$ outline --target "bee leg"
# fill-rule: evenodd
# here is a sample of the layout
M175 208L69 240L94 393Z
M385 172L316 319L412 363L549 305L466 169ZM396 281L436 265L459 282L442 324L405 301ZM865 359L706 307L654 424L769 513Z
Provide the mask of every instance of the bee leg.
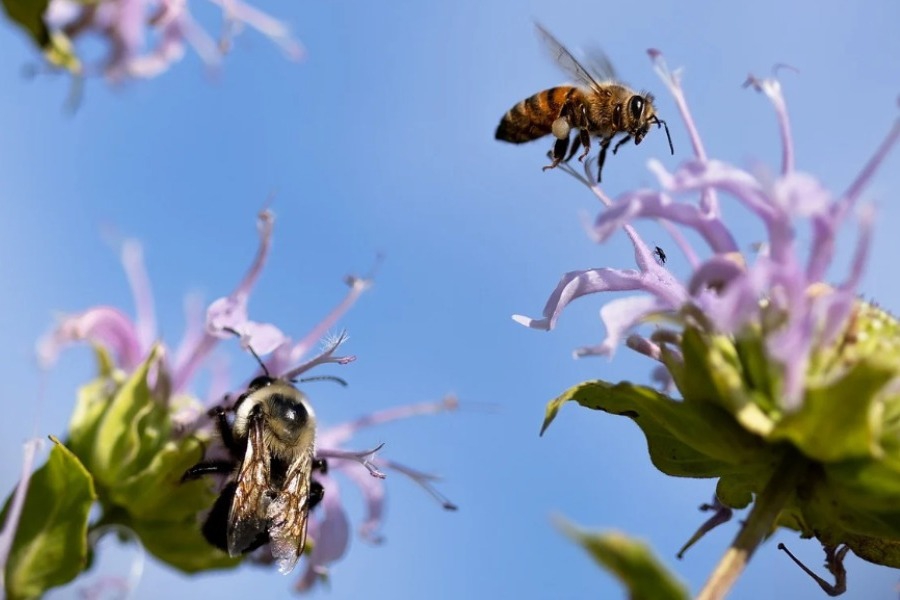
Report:
M583 162L589 153L591 144L590 143L590 135L586 129L581 129L579 132L579 136L577 142L584 146L584 151L579 157L579 162ZM574 147L572 153L574 155Z
M324 498L324 488L321 483L313 479L310 484L309 497L308 501L310 510L314 509Z
M328 464L326 459L320 458L315 458L312 463L312 470L321 472L323 474L327 474L328 470Z
M562 161L566 154L569 144L569 138L565 137L557 140L554 145L553 150L548 154L551 159L551 164L543 167L544 171L554 168Z
M612 138L611 137L607 138L603 138L600 143L600 151L598 159L598 168L597 181L599 184L602 180L602 171L605 161L608 148L610 144Z
M242 452L235 440L230 426L226 417L226 410L220 406L214 406L208 413L210 417L215 418L218 432L223 443L228 450L232 455L239 456Z
M233 461L221 460L212 460L199 463L188 469L181 477L181 482L197 479L208 474L225 474L235 472L235 464Z
M632 135L628 135L622 139L614 146L613 150L613 154L616 154L619 148L626 143L632 139Z
M581 145L582 143L582 136L579 132L579 134L574 140L568 154L565 159L565 163L572 159L575 154Z

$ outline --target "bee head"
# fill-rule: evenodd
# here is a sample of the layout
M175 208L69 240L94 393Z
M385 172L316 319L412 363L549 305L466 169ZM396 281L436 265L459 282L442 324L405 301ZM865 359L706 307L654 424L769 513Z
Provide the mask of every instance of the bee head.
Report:
M267 436L273 444L273 449L279 454L278 448L289 448L310 443L314 440L316 423L314 413L304 394L288 382L262 375L252 381L247 391L235 409L234 431L236 436L240 438L247 436L252 421L257 419L261 421Z
M636 94L629 99L628 108L629 114L632 120L633 128L629 133L634 139L635 145L639 145L649 131L651 125L655 124L657 128L664 127L665 129L671 153L674 154L674 149L666 122L658 117L655 112L654 99L652 94L645 93L643 94Z
M260 401L261 410L264 416L267 428L276 439L286 445L294 445L301 441L302 437L315 429L315 418L312 410L303 394L291 386L284 385L291 393L286 393L282 390L266 394Z
M248 394L267 386L278 381L267 374L258 376L251 381L248 386L247 392Z

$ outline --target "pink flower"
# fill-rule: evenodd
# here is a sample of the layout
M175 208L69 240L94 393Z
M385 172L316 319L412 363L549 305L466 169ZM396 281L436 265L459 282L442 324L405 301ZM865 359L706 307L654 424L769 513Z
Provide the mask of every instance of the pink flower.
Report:
M795 170L787 109L778 80L750 78L746 84L764 93L773 102L782 138L782 171L766 180L728 163L708 158L689 112L677 73L668 72L659 53L652 53L658 72L674 97L687 126L696 155L671 173L653 159L648 166L658 181L658 188L629 191L611 201L593 181L588 170L584 178L567 166L568 172L586 184L606 207L595 219L590 233L597 242L603 242L621 228L634 245L636 269L604 267L566 272L546 303L540 320L514 314L515 321L534 329L551 330L567 305L579 297L600 292L634 291L640 294L607 302L599 312L608 334L599 345L576 349L576 356L611 355L624 338L633 349L659 359L660 345L630 331L658 316L682 314L689 306L706 319L712 332L738 335L745 326L776 320L777 326L768 325L766 340L769 353L781 364L784 372L783 407L797 408L812 350L827 344L847 325L868 252L873 214L868 206L858 211L859 236L850 269L841 283L829 287L822 281L833 258L837 233L855 208L862 190L900 136L900 121L895 122L881 146L846 192L834 198L813 176ZM694 272L681 282L654 255L632 224L638 219L654 219L670 231ZM743 254L719 207L719 194L739 203L762 223L769 238L755 257ZM814 233L808 253L801 252L796 233L806 223ZM687 228L706 244L705 252L694 248L678 228Z

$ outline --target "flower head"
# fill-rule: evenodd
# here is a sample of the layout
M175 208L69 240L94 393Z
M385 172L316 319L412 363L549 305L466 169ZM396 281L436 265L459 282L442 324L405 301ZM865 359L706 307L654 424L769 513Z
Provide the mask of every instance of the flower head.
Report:
M245 26L254 28L278 43L289 57L297 59L303 55L303 49L292 37L284 24L240 0L209 0L221 8L225 25L220 40L216 41L194 20L188 0L111 0L95 3L82 3L69 0L51 0L42 19L47 24L46 41L37 36L37 41L46 48L48 44L57 50L56 54L48 52L48 59L81 75L101 74L113 81L156 77L182 58L189 44L208 65L216 65L230 46L232 36ZM99 64L85 67L72 55L67 59L60 59L59 54L69 54L71 43L92 34L107 43L107 53Z
M65 445L57 443L52 456L54 469L43 468L37 497L52 493L55 474L66 473L77 478L85 493L68 500L79 506L59 510L58 520L79 519L70 535L82 543L81 554L59 564L73 577L86 562L89 532L102 524L128 527L154 557L187 572L235 566L239 561L205 542L198 519L211 510L219 487L206 480L184 480L183 475L201 459L220 450L211 414L231 410L234 394L225 394L227 375L215 360L214 351L222 341L239 339L242 346L261 359L260 367L267 375L291 382L316 366L329 363L345 366L356 358L336 352L349 336L326 334L372 283L368 278L348 277L349 291L340 303L306 335L295 341L273 324L251 320L248 301L269 254L274 218L265 210L258 220L260 245L250 267L231 293L210 303L203 318L191 302L187 330L174 352L157 338L152 296L137 244L129 242L122 246L122 260L135 297L136 316L132 319L116 307L100 306L63 318L57 327L37 344L41 364L50 367L62 349L73 343L88 342L94 347L100 367L99 377L81 389ZM324 488L324 500L310 513L308 537L310 548L298 589L307 589L327 574L327 566L345 555L351 524L342 504L339 479L345 477L359 488L366 502L366 515L359 534L376 542L384 511L384 471L394 471L418 482L447 508L454 507L432 488L434 477L374 455L382 446L362 451L345 448L348 441L360 428L410 416L456 408L455 400L382 411L318 433L317 457L328 459L328 473L314 476ZM191 390L200 371L209 368L213 375L206 401L197 401ZM12 563L35 550L31 547L8 549L12 524L0 535L0 557L9 552ZM13 506L29 524L40 517L40 507L20 498ZM94 525L88 521L93 500L99 499L101 517ZM271 563L271 554L262 548L253 558ZM310 358L310 350L324 338L325 348ZM56 585L65 580L54 574ZM246 382L236 388L245 391Z
M869 249L874 210L858 204L863 189L900 137L900 120L896 120L882 144L844 194L832 195L812 175L795 170L787 107L778 80L749 77L747 85L765 94L774 106L783 142L780 172L760 177L736 166L708 157L689 112L678 73L668 72L659 52L650 52L662 78L677 103L696 155L671 172L654 159L649 165L658 187L625 192L613 201L593 182L589 167L583 177L567 166L567 172L586 184L605 206L590 228L590 235L601 244L620 229L631 239L637 268L598 267L566 273L550 296L539 319L516 315L513 320L535 329L552 330L566 306L577 298L600 292L636 292L606 303L599 312L607 333L601 344L576 349L576 356L611 355L621 343L659 362L653 378L681 393L678 400L634 383L586 382L567 391L548 405L545 430L563 403L573 399L584 406L633 418L646 435L655 466L669 475L718 478L717 497L725 507L742 508L782 484L787 492L768 526L783 525L819 539L828 549L846 543L859 556L881 564L900 566L900 525L895 508L900 502L895 483L900 475L900 432L895 414L900 414L900 321L857 297ZM669 232L692 270L684 280L675 276L636 231L638 219L654 219ZM737 203L759 222L767 238L755 252L743 252L719 205L726 200ZM829 283L839 232L854 217L858 234L847 272ZM681 230L690 230L706 248L694 248ZM799 235L804 224L812 233L806 251ZM648 335L641 327L656 326Z
M755 325L766 325L766 349L784 372L785 388L779 402L787 409L796 408L802 394L806 367L814 348L826 346L843 330L851 316L870 241L873 210L866 206L858 212L858 240L850 270L839 284L829 285L823 280L834 256L837 234L857 204L863 187L900 136L900 120L894 125L884 143L848 191L835 199L812 175L793 170L793 153L786 106L777 80L751 78L748 83L771 98L781 127L784 157L781 173L765 181L735 166L707 157L687 109L677 73L668 73L658 56L658 67L686 119L697 156L670 173L655 159L648 166L659 182L659 188L630 191L611 201L598 186L589 183L590 173L583 178L568 170L589 186L607 208L595 219L590 234L601 244L620 228L628 235L634 247L637 269L595 268L566 273L546 303L541 320L514 314L515 321L534 329L551 330L565 307L576 298L599 292L629 291L642 293L605 304L600 313L608 335L599 345L576 349L576 356L611 355L632 329L663 314L684 321L688 307L692 316L703 315L702 324L712 333L736 335ZM639 219L654 219L667 227L694 270L686 281L679 281L654 255L654 248L646 244L631 223ZM725 194L758 218L769 236L755 257L742 253L733 233L723 219L718 195ZM693 231L708 246L704 260L678 230L679 226ZM814 235L808 252L802 254L797 235L803 221L808 222ZM652 353L659 348L652 341L631 337L628 344ZM699 197L696 203L683 201L692 195Z

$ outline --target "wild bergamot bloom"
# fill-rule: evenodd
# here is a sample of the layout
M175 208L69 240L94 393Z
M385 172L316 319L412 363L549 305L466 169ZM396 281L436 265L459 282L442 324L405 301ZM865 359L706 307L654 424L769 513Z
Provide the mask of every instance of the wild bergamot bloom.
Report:
M56 329L38 344L38 354L44 365L51 365L64 345L85 341L93 346L99 367L98 377L81 388L66 438L55 441L46 464L29 477L34 446L27 446L23 480L7 509L0 539L0 551L7 598L33 597L75 578L87 566L96 532L111 526L130 533L156 558L187 573L234 566L241 562L207 543L199 529L204 515L213 505L220 486L209 480L181 481L184 473L221 444L215 435L209 409L219 406L227 410L246 384L230 389L227 372L213 354L219 343L239 337L242 345L263 357L267 374L290 380L323 363L348 364L356 357L335 354L347 337L344 333L326 342L324 350L308 359L310 352L370 285L370 279L349 276L347 296L317 325L296 343L274 325L250 320L247 302L270 253L273 217L267 210L259 218L260 245L251 267L230 295L210 303L204 318L195 302L190 305L187 330L174 352L157 339L153 301L139 246L132 241L123 246L122 259L135 297L136 315L134 320L116 307L99 306L62 319ZM324 487L324 500L310 515L305 570L296 587L304 591L327 575L327 565L343 557L349 541L349 521L342 504L336 474L342 474L358 487L366 502L366 515L359 534L376 542L384 510L383 471L395 471L414 480L449 509L455 508L432 488L434 477L374 455L382 447L361 451L348 450L344 446L359 428L411 416L456 409L454 399L400 408L369 414L353 422L320 429L317 455L328 460L328 474L314 476ZM209 370L209 390L202 402L191 391L201 370ZM254 561L272 562L265 546L251 556Z
M78 76L104 76L114 83L129 79L152 78L164 72L183 57L187 46L191 46L208 66L216 66L229 49L232 37L246 26L257 30L280 45L288 57L299 60L303 53L302 47L291 35L286 25L242 0L210 0L222 13L222 32L218 40L210 36L195 18L188 0L108 0L84 3L73 0L55 0L26 3L4 0L10 18L22 27L52 65L66 69ZM84 64L75 49L83 38L99 38L106 47L105 56L96 64Z
M708 157L690 115L677 72L668 72L659 54L651 53L684 118L696 155L671 173L653 159L649 165L659 187L630 191L611 201L592 181L589 168L584 178L569 168L606 205L589 230L598 243L621 229L633 243L637 269L595 268L566 273L550 297L539 320L516 315L515 321L536 329L551 330L567 305L579 297L600 292L636 292L606 303L599 313L608 333L600 344L575 350L576 356L609 355L622 343L659 363L658 379L678 390L673 397L631 382L590 381L574 387L548 405L545 430L565 402L573 400L587 407L633 418L646 436L653 465L668 475L717 478L716 498L724 507L743 508L754 502L748 521L703 593L714 598L729 586L760 541L779 525L821 541L840 586L843 575L840 559L848 550L873 563L900 568L900 322L858 294L873 225L873 209L858 204L864 188L900 137L900 120L896 121L881 146L846 191L835 197L811 175L796 170L786 104L778 80L750 78L746 84L765 94L774 104L782 141L782 166L776 175L762 178L731 164ZM684 281L675 276L635 230L634 221L654 218L670 232L692 271ZM761 223L767 238L753 253L745 253L719 209L721 201L737 202ZM856 243L846 273L836 281L826 279L835 257L838 233L850 223L856 223ZM690 230L706 246L701 250L692 246L678 228ZM808 248L798 236L804 225L810 232Z

